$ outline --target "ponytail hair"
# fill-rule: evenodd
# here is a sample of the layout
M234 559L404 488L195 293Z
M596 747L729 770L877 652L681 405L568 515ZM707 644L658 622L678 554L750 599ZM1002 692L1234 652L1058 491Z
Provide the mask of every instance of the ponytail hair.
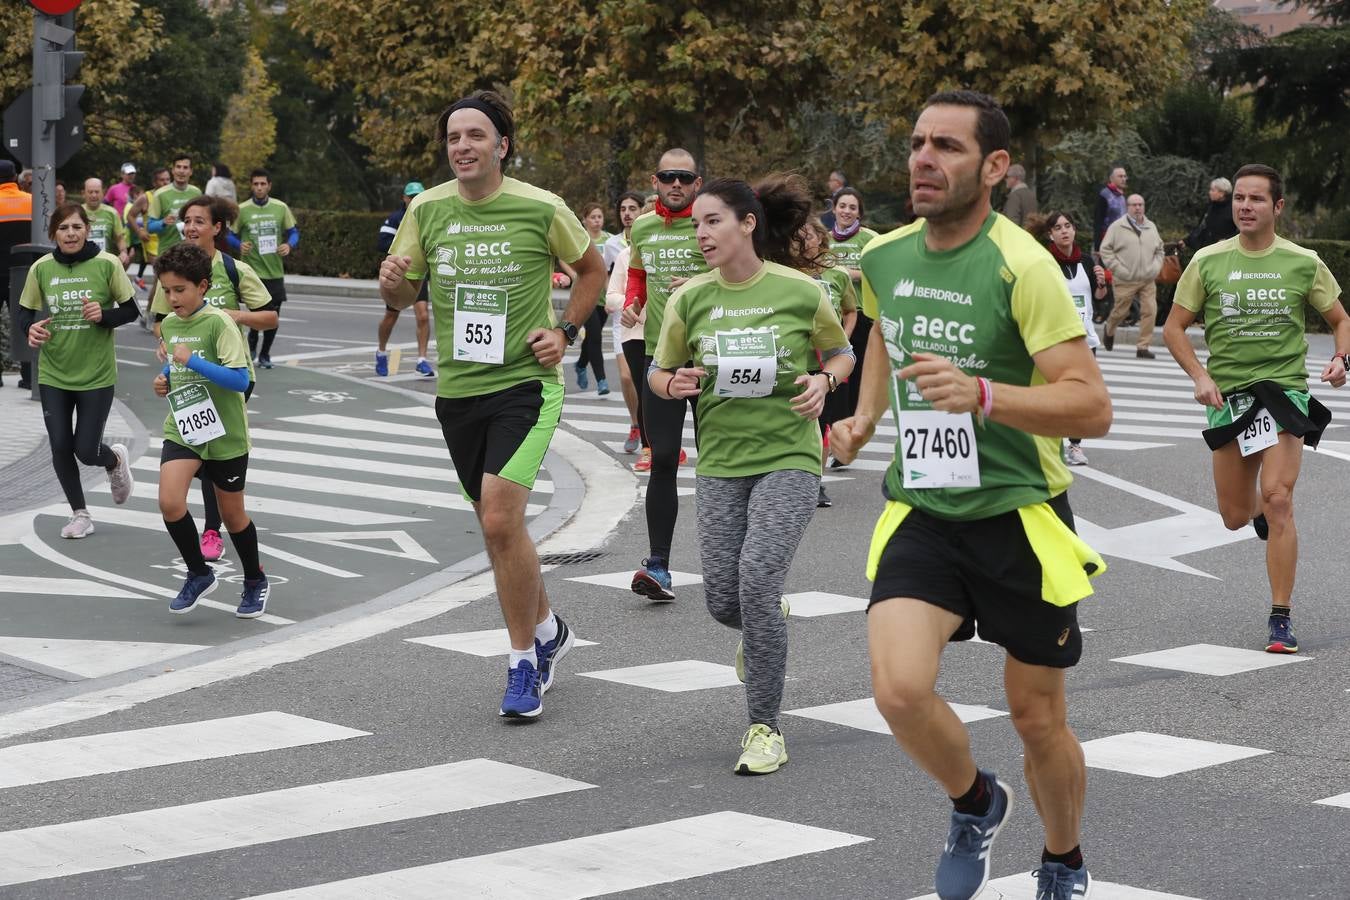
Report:
M756 224L751 236L756 255L761 259L797 269L810 268L815 262L808 260L800 231L811 215L814 203L808 183L800 175L777 173L764 177L753 187L744 181L720 178L704 184L698 193L715 196L732 209L738 220L742 221L754 214Z

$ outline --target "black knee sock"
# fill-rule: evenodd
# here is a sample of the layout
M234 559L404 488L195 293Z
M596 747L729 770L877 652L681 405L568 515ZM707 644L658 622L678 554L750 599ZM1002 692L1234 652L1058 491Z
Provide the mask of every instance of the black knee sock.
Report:
M204 531L220 531L222 526L222 520L213 484L200 475L198 477L201 482L204 511Z
M250 355L256 355L256 352L258 343L259 331L255 329L250 329L248 336L248 344L250 352Z
M1064 854L1053 854L1048 849L1043 849L1042 858L1042 863L1058 863L1075 870L1082 869L1084 862L1081 847L1076 845L1073 849Z
M243 530L239 532L231 532L230 537L239 558L240 564L246 578L255 579L263 575L260 565L257 534L254 524L250 521L249 525Z
M165 525L190 573L203 576L211 571L202 554L195 523L189 510L180 520L172 522L165 520Z
M267 329L263 334L261 350L260 351L260 356L266 358L270 358L270 353L278 328Z
M952 799L956 811L963 814L981 816L987 815L991 807L993 798L987 780L978 771L975 780L970 789L961 796Z

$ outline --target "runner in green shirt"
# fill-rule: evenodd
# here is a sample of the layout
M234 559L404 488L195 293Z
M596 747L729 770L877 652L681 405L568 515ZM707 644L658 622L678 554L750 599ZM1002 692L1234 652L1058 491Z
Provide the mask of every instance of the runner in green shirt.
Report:
M220 249L228 223L237 214L236 205L224 198L201 196L188 201L181 210L185 238L209 254L212 261L206 301L236 323L241 332L245 327L268 328L276 325L278 303L269 296L259 278L247 263L235 260ZM200 548L207 561L219 560L224 550L224 542L220 532L222 517L204 474L202 480L204 519ZM151 307L157 335L161 324L172 311L164 291L157 285ZM255 376L251 360L245 362L250 382L244 393L245 402L251 396ZM158 350L162 361L166 356L168 348L162 339Z
M992 210L989 197L1008 169L1009 122L992 98L966 90L934 94L914 123L908 166L916 223L872 241L861 256L863 309L879 323L871 334L858 412L832 428L832 452L846 463L870 440L888 404L895 413L898 441L884 484L887 507L874 533L867 574L875 581L867 620L875 701L903 749L954 799L951 827L935 876L938 896L973 899L988 881L993 839L1007 820L1012 798L1007 785L976 765L965 728L934 689L945 643L979 636L1005 648L1004 686L1026 757L1026 775L1046 832L1036 896L1086 896L1090 881L1078 844L1086 776L1082 751L1066 720L1065 672L1082 655L1075 603L1092 592L1087 578L1106 566L1075 534L1065 491L1071 479L1059 453L1060 437L1073 433L1100 437L1111 425L1111 403L1059 267L1035 238Z
M586 369L589 365L595 374L597 395L604 396L610 392L607 382L602 343L607 314L605 307L605 293L603 289L596 301L596 306L584 326L580 353L574 365L578 388L585 391L589 385ZM601 252L603 258L604 248L611 235L604 231L604 210L600 203L591 202L583 205L579 210L580 219L597 251ZM561 266L569 281L575 278L575 272L563 262Z
M648 383L656 396L669 400L699 396L699 449L696 497L704 591L708 609L717 621L743 633L736 659L738 674L745 683L750 721L734 771L741 775L771 774L789 761L778 722L787 662L787 630L783 588L793 557L814 512L820 480L821 446L817 423L826 398L853 369L852 352L824 286L798 270L809 265L797 236L811 211L811 191L802 177L777 175L752 186L742 181L717 179L704 186L692 207L699 248L712 271L694 276L677 289L667 305Z
M154 189L148 208L148 230L159 236L157 253L162 254L183 239L179 219L179 212L188 201L202 193L197 187L189 183L192 172L191 157L179 156L173 160L171 171L172 182L168 185Z
M1195 383L1195 399L1205 407L1211 429L1205 435L1213 453L1213 475L1219 511L1227 528L1236 530L1252 523L1259 537L1268 541L1266 561L1272 600L1265 650L1274 653L1294 653L1299 648L1291 626L1292 593L1297 565L1297 540L1292 499L1305 445L1316 446L1330 415L1307 391L1305 320L1309 306L1334 330L1336 355L1324 366L1320 380L1340 389L1346 382L1346 353L1350 351L1350 320L1340 303L1341 288L1317 254L1275 234L1284 206L1281 176L1267 165L1245 165L1234 176L1233 213L1239 235L1199 250L1181 277L1163 334L1170 352ZM1184 330L1203 312L1209 353L1207 365L1200 362Z
M283 261L298 246L300 235L295 218L286 204L270 196L271 185L270 174L266 169L259 168L250 173L251 199L240 206L234 234L227 235L231 246L239 251L243 259L258 275L278 309L286 298ZM272 368L270 353L277 330L275 326L262 331L262 351L258 350L259 328L249 329L248 340L251 356L256 356L259 365L266 369Z
M677 483L678 468L685 458L682 442L687 409L693 407L697 421L696 398L662 398L654 393L644 374L655 354L666 306L673 291L693 276L708 271L695 234L691 207L702 184L696 161L688 151L676 148L663 153L651 183L657 194L655 209L636 218L631 229L628 281L621 325L631 328L644 313L645 354L641 372L632 373L644 391L641 413L651 453L646 462L650 475L644 502L650 554L631 578L631 591L657 602L674 601L670 562L679 505Z
M841 267L850 275L856 286L861 280L860 258L865 247L878 236L877 232L863 226L864 204L861 193L853 187L845 186L836 191L832 200L835 221L830 231L830 248L837 258ZM850 334L850 341L855 353L859 373L863 372L873 321L864 311L860 311ZM848 383L845 415L852 415L857 408L861 378L855 377ZM831 466L840 467L837 458Z
M38 352L37 378L54 469L73 514L60 533L63 538L80 539L94 532L94 522L86 506L78 465L101 466L108 472L113 501L122 505L131 495L134 485L127 446L118 443L108 446L101 440L113 401L117 372L112 328L136 320L138 312L127 276L116 258L88 240L89 216L81 204L68 203L58 206L49 223L48 234L56 245L54 252L40 258L29 268L20 300L19 334L26 334L29 346Z
M183 586L169 607L171 612L184 615L217 586L215 573L202 555L195 523L187 506L188 490L198 476L210 482L240 562L245 579L236 616L243 619L263 616L270 592L268 581L261 568L256 528L246 511L244 499L250 444L244 394L250 385L247 350L242 334L227 314L206 299L211 285L212 259L207 251L188 240L161 254L156 263L156 276L172 313L160 323L165 343L172 350L162 372L154 380L155 394L168 399L169 411L164 424L160 467L159 504L162 517L188 571Z
M491 561L510 643L508 681L499 714L514 718L535 718L542 712L542 694L552 685L557 664L573 645L573 634L548 603L535 548L523 518L527 501L561 412L563 389L560 360L604 287L604 264L581 224L558 196L504 175L503 169L516 148L512 110L496 92L479 91L448 106L436 124L437 140L444 145L455 180L416 195L403 218L378 278L384 304L401 310L415 303L421 282L429 282L440 356L436 410L464 495L473 502ZM578 274L561 324L555 318L550 294L553 258L569 263Z
M130 253L128 249L126 228L115 208L102 202L103 184L99 178L89 178L84 182L83 193L86 212L89 218L89 240L98 246L99 250L109 252L118 258L124 267L130 262Z
M812 217L801 230L806 266L803 271L821 283L829 293L831 304L846 334L851 337L858 318L857 293L850 275L830 248L830 233L819 219ZM851 411L848 406L848 386L841 391L830 392L819 420L822 436L824 454L828 455L829 427L836 421L849 415ZM833 503L821 482L817 504L817 508L829 508Z

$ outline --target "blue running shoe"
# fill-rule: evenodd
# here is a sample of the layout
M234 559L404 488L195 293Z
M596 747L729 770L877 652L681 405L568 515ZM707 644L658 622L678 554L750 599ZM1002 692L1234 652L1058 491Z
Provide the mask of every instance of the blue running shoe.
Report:
M656 602L671 602L675 599L672 589L672 579L665 560L657 558L643 559L643 567L634 574L631 585L633 592Z
M1037 880L1036 900L1088 900L1091 888L1091 879L1086 867L1076 870L1059 863L1047 863L1031 873Z
M508 669L508 682L499 713L501 717L518 718L535 718L542 712L542 697L540 673L528 660L521 660L514 669Z
M597 394L600 396L604 396L610 394L610 389L607 383L607 380L603 378L598 378L596 384Z
M990 772L979 770L993 795L989 811L985 816L968 815L953 811L948 838L938 865L935 881L936 891L941 900L972 900L985 888L989 877L992 843L998 832L1008 820L1012 806L1012 794L1007 785L1000 781Z
M1292 654L1298 652L1298 643L1293 633L1290 617L1281 615L1271 615L1268 620L1269 630L1269 637L1265 650L1269 653L1277 653Z
M376 351L375 371L377 376L383 377L388 376L388 354Z
M436 374L427 360L420 360L415 367L415 371L419 374L425 377L435 377Z
M268 580L264 574L257 579L244 579L244 588L241 594L241 602L234 615L239 618L256 618L263 615L270 593Z
M213 570L208 567L208 573L200 576L189 572L182 588L169 607L170 611L177 614L184 614L191 611L201 598L211 593L217 585L217 580Z
M579 390L586 390L589 386L589 378L584 364L579 363L574 366L576 374L577 383Z
M535 640L535 650L539 665L540 691L541 697L552 686L556 672L556 665L573 647L575 639L573 634L562 618L555 613L558 631L554 639L546 643Z

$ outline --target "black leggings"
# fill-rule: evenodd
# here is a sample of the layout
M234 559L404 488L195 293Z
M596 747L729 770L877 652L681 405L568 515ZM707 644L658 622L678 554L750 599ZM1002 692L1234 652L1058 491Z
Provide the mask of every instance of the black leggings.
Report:
M847 384L847 410L841 405L836 414L842 418L851 416L856 413L862 380L865 357L873 321L859 310L857 316L854 331L849 339L855 355L855 366Z
M604 308L597 306L584 324L585 331L578 361L575 366L579 371L590 365L597 380L605 380L606 376L602 343L607 314Z
M648 357L645 356L645 340L641 338L624 341L621 346L637 395L637 416L642 448L650 447L643 418L644 399L646 392L646 377Z
M72 511L85 509L85 499L77 463L111 469L117 465L116 455L102 440L106 423L114 398L114 386L82 391L67 390L40 383L39 389L45 423L51 448L53 467Z
M677 476L687 404L694 411L694 423L697 430L697 406L695 398L671 400L662 399L653 393L644 375L643 382L643 419L651 444L651 468L645 503L651 557L669 561L679 506ZM649 365L651 357L644 357Z
M202 482L202 494L204 514L203 531L212 530L220 532L222 524L222 518L219 508L213 484L205 475L205 465L199 469L196 477ZM245 392L245 398L246 404L257 382L250 382Z

